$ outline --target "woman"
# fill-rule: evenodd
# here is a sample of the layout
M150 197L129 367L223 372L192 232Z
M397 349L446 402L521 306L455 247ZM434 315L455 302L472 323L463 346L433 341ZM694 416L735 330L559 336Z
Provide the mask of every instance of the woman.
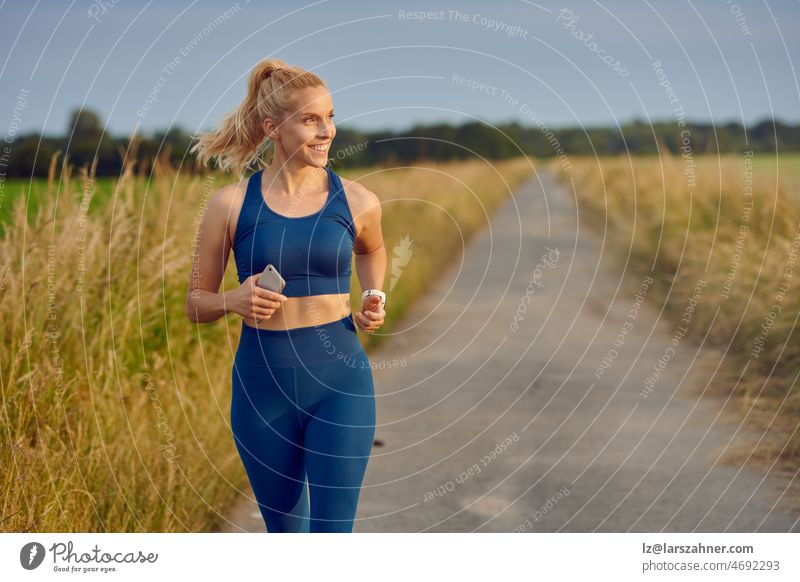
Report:
M380 290L386 273L386 256L381 233L381 208L377 196L356 182L342 179L327 167L327 154L335 134L332 99L324 82L314 74L276 59L264 59L251 71L246 98L239 108L227 115L219 130L201 135L192 149L204 165L214 156L222 169L243 170L256 158L266 137L275 146L271 163L240 182L223 187L213 194L200 228L185 312L196 324L215 321L231 311L243 315L242 332L232 369L231 428L268 532L351 532L375 430L375 400L371 366L357 336L356 326L370 334L384 323L385 294ZM349 298L352 252L356 253L356 269L363 291L361 312L351 315ZM255 285L268 263L273 265L287 282L281 294ZM232 248L241 286L225 293L218 292Z

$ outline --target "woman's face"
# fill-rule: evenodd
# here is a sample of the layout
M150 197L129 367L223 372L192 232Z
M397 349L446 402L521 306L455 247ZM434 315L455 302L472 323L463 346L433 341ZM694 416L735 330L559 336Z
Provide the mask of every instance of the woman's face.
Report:
M305 88L296 94L295 101L295 110L283 119L282 123L276 127L284 155L288 158L293 158L308 165L323 167L327 165L329 149L336 133L333 117L334 110L331 96L325 87Z

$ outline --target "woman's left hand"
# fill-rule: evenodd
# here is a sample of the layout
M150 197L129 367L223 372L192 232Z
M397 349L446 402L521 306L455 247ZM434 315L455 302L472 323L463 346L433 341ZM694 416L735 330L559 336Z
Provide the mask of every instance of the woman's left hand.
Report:
M385 312L381 303L381 298L376 295L370 295L364 300L361 312L355 313L355 320L359 328L366 333L372 333L384 324Z

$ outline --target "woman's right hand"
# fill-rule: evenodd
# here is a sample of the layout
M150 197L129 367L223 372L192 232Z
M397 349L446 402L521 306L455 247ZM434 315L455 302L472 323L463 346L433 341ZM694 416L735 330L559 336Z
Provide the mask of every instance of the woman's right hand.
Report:
M256 284L262 273L258 273L246 278L238 288L228 292L226 300L227 309L248 318L254 319L258 324L261 320L269 319L272 315L288 298L281 294L260 287Z

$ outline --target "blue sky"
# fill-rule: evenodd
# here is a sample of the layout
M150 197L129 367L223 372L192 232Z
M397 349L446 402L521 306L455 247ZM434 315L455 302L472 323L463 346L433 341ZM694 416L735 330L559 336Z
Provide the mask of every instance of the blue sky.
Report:
M688 120L752 123L770 117L800 123L800 92L797 68L800 63L800 1L662 0L531 2L524 0L489 2L361 2L334 0L303 2L156 0L148 3L127 0L0 2L0 79L1 127L14 120L22 129L64 133L69 111L83 104L99 112L113 135L127 135L137 126L146 133L176 124L191 132L214 125L243 99L248 70L260 59L271 55L314 71L325 79L333 93L337 123L365 129L407 129L415 123L484 121L488 123L541 120L550 127L612 125L636 119L670 120L681 110Z

